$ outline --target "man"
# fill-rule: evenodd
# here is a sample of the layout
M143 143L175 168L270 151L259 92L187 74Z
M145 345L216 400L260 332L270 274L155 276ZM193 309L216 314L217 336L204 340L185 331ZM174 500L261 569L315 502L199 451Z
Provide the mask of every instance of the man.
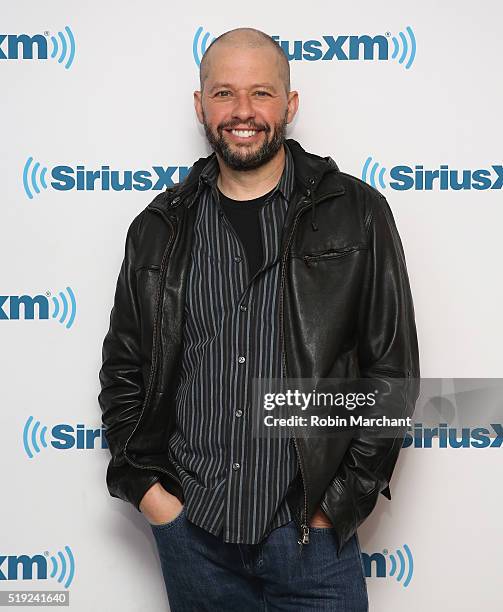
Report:
M356 530L374 508L380 493L391 499L389 483L403 438L375 437L360 431L334 438L302 436L294 426L290 436L266 438L252 435L252 379L369 377L418 379L419 367L414 312L401 242L388 204L380 193L337 168L335 161L306 152L297 141L284 136L298 109L298 92L290 90L289 62L280 47L266 33L241 27L217 38L207 50L200 65L200 91L193 92L196 113L214 153L197 161L183 182L159 195L131 222L108 331L103 347L100 402L112 458L106 475L110 494L133 504L149 521L156 540L172 612L188 610L368 610L368 601L363 564ZM411 415L417 395L416 389L403 395L399 411Z

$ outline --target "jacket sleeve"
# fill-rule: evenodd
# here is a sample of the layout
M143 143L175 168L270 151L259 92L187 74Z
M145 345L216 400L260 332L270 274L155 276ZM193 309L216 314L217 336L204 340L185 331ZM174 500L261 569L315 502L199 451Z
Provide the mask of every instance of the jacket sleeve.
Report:
M99 375L101 389L98 398L102 413L102 421L111 456L107 470L106 481L110 495L132 503L139 511L139 504L144 494L159 478L158 473L146 469L133 467L124 457L124 445L132 432L140 415L145 394L140 349L140 316L136 290L135 260L136 250L136 235L141 219L141 213L132 222L127 232L124 256L116 284L114 301L110 316L109 329L104 339L102 350L102 365Z
M419 392L419 360L414 311L403 248L391 210L384 196L375 190L366 224L369 248L358 316L358 362L361 378L374 378L385 383L392 392L378 395L376 413L404 417L412 415ZM387 437L379 436L362 428L358 428L322 500L321 506L335 525L341 527L341 547L373 510L380 493L391 499L389 484L404 439L405 431Z

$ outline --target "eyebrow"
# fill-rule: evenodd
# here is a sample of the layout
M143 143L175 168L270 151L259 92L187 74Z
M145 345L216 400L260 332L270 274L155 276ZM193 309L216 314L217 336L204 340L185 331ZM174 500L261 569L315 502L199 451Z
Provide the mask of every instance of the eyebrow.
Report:
M256 83L251 86L252 90L254 88L260 88L269 89L275 91L275 86L269 83ZM228 83L216 83L210 90L211 92L215 90L216 89L225 87L233 89L232 88L232 84Z

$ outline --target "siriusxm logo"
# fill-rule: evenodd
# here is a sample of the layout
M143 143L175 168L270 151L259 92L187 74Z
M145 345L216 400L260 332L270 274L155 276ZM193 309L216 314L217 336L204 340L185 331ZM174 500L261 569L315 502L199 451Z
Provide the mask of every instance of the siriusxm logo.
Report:
M212 37L210 42L210 35L209 31L203 34L203 27L201 26L197 29L193 38L193 42L192 46L193 56L197 66L199 67L201 59L205 52L208 46L217 37Z
M399 32L397 36L393 36L389 33L371 36L367 34L355 35L322 35L319 39L299 40L282 39L278 34L271 37L278 42L289 60L302 61L341 61L374 60L384 61L393 60L409 69L415 60L417 46L415 36L411 27L407 26L404 32ZM208 46L216 37L210 37L209 32L205 33L201 25L196 31L192 43L193 57L198 67Z
M433 444L433 439L438 439L438 448L502 448L503 440L503 425L500 423L494 423L490 424L491 430L485 427L465 428L457 429L459 428L449 427L447 423L440 423L438 427L430 428L424 427L422 423L415 423L412 431L409 427L409 433L406 433L403 441L402 448L432 448Z
M33 295L0 295L0 320L33 320L36 318L40 320L52 318L69 329L73 325L76 314L76 300L75 295L71 287L66 287L66 295L62 290L55 296L50 293ZM51 302L48 298L52 298Z
M379 578L392 577L404 587L408 586L412 578L414 566L412 554L408 545L404 544L403 547L404 552L398 548L395 553L389 554L388 550L384 549L382 553L375 553L369 554L362 551L362 555L366 577L375 577Z
M457 170L443 164L437 169L425 169L423 165L399 165L392 167L389 174L385 167L380 167L378 162L372 161L372 157L368 157L364 163L361 176L363 180L375 188L385 189L389 184L390 188L397 190L469 190L473 190L503 189L503 165L493 165L489 168L484 168L472 170L468 169Z
M37 420L31 415L26 421L23 428L22 439L23 447L27 456L33 458L44 449L50 447L58 450L81 449L89 450L97 448L106 449L108 446L103 426L99 428L90 428L80 423L75 426L67 423L60 423L53 426L50 432L50 438L48 441L48 428Z
M154 166L150 169L126 170L110 169L109 165L103 165L97 170L86 169L83 165L72 166L66 165L54 166L51 170L29 157L24 166L22 176L24 191L29 199L33 199L34 195L49 187L57 191L67 191L71 190L84 191L100 190L105 191L132 191L163 190L175 184L174 175L178 174L178 181L182 181L189 172L191 167L181 166ZM49 171L50 179L48 184L47 176Z
M59 31L56 36L50 36L48 32L41 34L37 34L30 36L26 34L0 34L0 60L43 60L54 59L66 69L70 68L74 60L76 47L74 34L69 26L65 26L64 31Z
M19 555L0 555L0 581L35 580L43 580L54 579L61 583L65 588L69 588L73 580L75 573L75 563L74 556L70 547L66 545L63 550L51 555L47 550L43 553L32 555L23 554ZM35 570L36 567L36 576L34 576Z

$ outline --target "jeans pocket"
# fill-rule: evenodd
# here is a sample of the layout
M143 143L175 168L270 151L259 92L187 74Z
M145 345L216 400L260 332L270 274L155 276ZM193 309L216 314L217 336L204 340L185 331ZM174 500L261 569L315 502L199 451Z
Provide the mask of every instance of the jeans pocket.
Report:
M185 503L181 509L181 510L177 516L169 521L162 523L151 523L149 520L148 522L152 530L166 529L171 527L180 521L185 513Z

